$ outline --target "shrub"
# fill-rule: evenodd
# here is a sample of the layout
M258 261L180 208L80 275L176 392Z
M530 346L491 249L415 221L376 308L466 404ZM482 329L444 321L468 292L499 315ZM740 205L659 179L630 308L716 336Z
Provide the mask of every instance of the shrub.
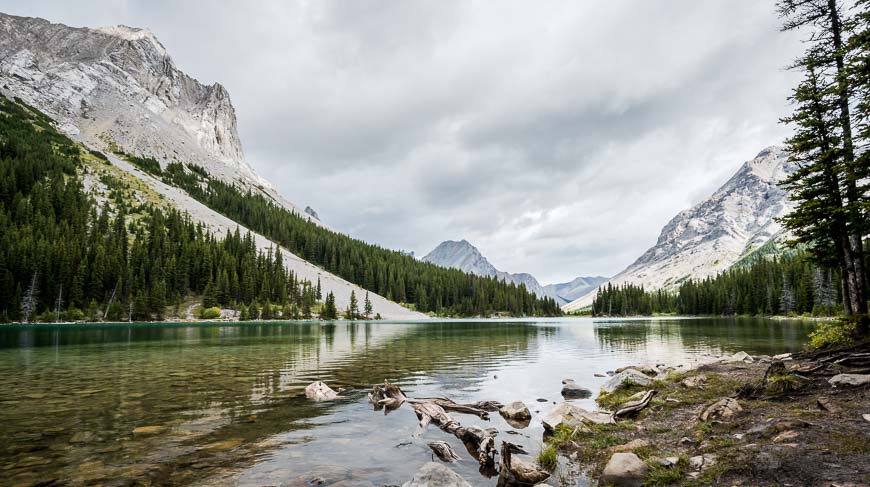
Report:
M215 319L220 317L221 309L218 307L212 307L208 308L203 308L200 313L200 318L205 319Z
M819 348L827 346L848 344L852 342L857 334L857 322L853 320L842 319L835 321L828 321L819 323L816 328L810 335L810 348Z

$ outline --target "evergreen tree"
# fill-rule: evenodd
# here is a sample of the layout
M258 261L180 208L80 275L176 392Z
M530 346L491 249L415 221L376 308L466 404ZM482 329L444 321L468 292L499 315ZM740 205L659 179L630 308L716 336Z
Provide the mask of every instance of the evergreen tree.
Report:
M845 312L858 316L860 335L870 334L870 320L867 316L867 287L863 246L863 237L868 231L867 204L867 178L870 173L870 168L865 157L856 155L853 127L855 120L851 111L855 101L852 97L861 93L861 76L856 76L851 66L860 65L861 41L849 38L854 30L855 20L846 15L840 0L779 0L778 11L784 19L783 30L803 29L809 31L806 54L794 65L809 77L824 78L816 83L821 89L812 98L811 103L816 102L824 108L824 93L828 92L835 108L825 113L825 125L831 118L836 128L836 144L827 155L820 145L813 147L822 153L822 157L836 159L835 171L841 175L838 188L842 202L841 216L846 228L846 244L840 244L838 235L830 235L836 245L844 247L840 267L844 276ZM859 25L866 10L866 4L857 17ZM809 127L799 121L798 125L805 132ZM865 27L859 33L867 31Z
M349 304L345 314L346 319L351 320L356 320L359 316L358 301L355 294L354 289L351 292Z
M371 319L373 311L373 308L372 303L369 297L369 293L367 292L366 291L364 302L364 307L365 319Z

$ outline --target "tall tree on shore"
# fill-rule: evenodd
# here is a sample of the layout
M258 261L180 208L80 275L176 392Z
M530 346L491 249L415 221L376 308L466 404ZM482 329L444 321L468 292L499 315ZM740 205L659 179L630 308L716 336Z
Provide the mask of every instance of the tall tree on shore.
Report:
M869 173L865 157L856 157L855 140L853 133L854 116L851 112L859 78L854 75L851 52L856 51L850 37L857 27L860 32L862 16L851 18L845 14L839 0L780 0L777 5L778 14L784 19L783 30L808 30L807 53L792 66L804 72L806 77L793 96L799 108L793 117L785 120L798 125L798 144L790 141L789 150L802 152L795 157L813 160L813 152L826 159L824 163L836 175L837 188L842 204L819 225L845 225L845 244L838 241L842 237L835 232L829 235L827 240L834 240L832 247L842 247L842 255L836 255L845 277L843 281L847 313L859 316L859 333L870 334L867 310L866 274L863 252L863 238L868 228L867 215L866 178ZM792 188L799 188L803 181L799 178L791 178ZM811 182L820 175L814 170L805 181ZM821 107L821 112L808 116L804 109L812 110ZM819 144L822 139L835 145L826 148ZM832 130L836 126L836 131L823 136L820 130ZM814 246L821 249L825 244L817 241ZM816 139L816 144L806 140L807 136ZM834 222L841 217L841 223Z
M369 293L367 292L366 291L364 302L364 308L365 318L367 319L371 319L372 315L373 309L372 303L369 297Z

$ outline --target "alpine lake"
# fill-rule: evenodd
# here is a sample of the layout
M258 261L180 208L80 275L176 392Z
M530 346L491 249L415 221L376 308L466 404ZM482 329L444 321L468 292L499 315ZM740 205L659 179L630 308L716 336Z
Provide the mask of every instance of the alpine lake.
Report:
M490 399L504 403L523 400L534 416L528 425L512 425L493 412L487 422L473 415L450 413L459 423L498 429L497 445L504 439L522 446L533 457L542 447L543 429L540 418L561 401L562 378L573 378L577 384L596 392L606 379L594 376L630 364L687 364L705 357L740 351L771 355L801 349L813 325L805 322L758 319L656 319L606 320L567 318L530 320L453 320L414 322L172 323L1 326L0 336L0 485L211 485L368 486L401 485L434 456L426 443L436 440L448 441L462 458L449 466L473 485L496 485L497 477L485 477L459 440L431 425L419 438L417 417L407 404L385 415L368 401L367 392L387 379L412 397L447 397L461 403ZM304 387L320 379L334 389L345 388L339 401L315 402L305 397ZM563 459L550 483L587 484ZM595 409L594 397L573 401L587 409Z

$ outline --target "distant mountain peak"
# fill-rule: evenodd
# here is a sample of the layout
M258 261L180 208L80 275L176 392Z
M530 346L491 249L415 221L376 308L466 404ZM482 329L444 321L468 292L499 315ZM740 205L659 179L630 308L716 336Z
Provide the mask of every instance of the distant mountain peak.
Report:
M772 146L764 149L753 159L742 164L735 174L708 198L689 209L681 211L663 227L655 246L649 249L633 263L609 281L615 285L626 283L642 285L649 290L674 287L686 279L701 279L717 275L782 232L782 225L776 220L789 212L793 206L785 190L778 183L796 169L796 164L788 160L788 154L781 146ZM562 308L568 312L591 305L595 289Z
M578 277L568 283L561 283L542 286L534 276L528 273L510 273L499 270L487 260L477 248L465 239L444 241L421 259L439 266L453 268L477 275L493 277L517 284L523 284L530 291L539 296L553 298L560 304L565 304L585 293L590 289L599 285L608 279L601 277Z

